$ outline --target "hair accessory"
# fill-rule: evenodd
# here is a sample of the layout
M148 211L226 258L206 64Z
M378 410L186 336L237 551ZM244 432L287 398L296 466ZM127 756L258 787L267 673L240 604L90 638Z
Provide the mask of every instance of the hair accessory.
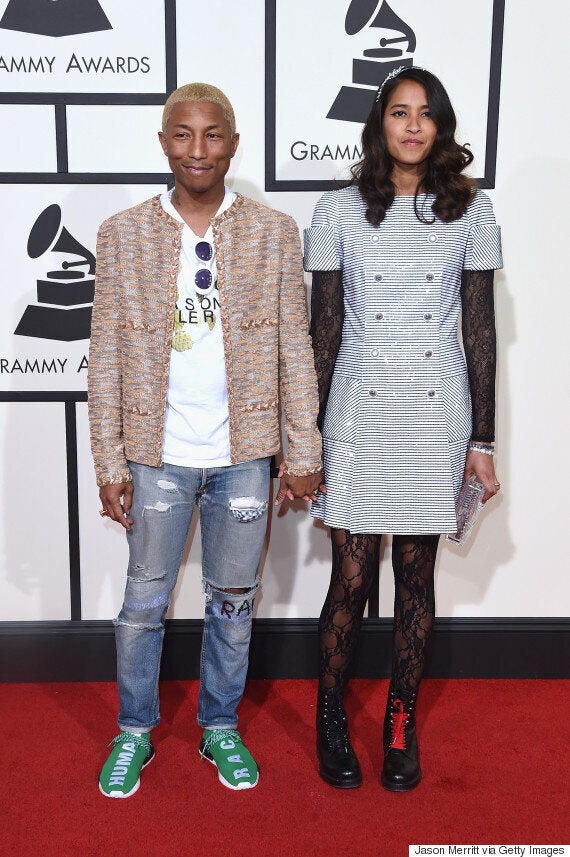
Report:
M422 71L426 71L422 67L416 66L407 66L401 65L392 70L383 81L378 90L375 100L376 104L380 100L383 90L387 82L394 78L403 71L410 69L414 69Z
M407 67L402 65L397 67L390 72L387 76L382 83L379 88L375 99L376 103L380 100L383 89L387 82L392 79Z

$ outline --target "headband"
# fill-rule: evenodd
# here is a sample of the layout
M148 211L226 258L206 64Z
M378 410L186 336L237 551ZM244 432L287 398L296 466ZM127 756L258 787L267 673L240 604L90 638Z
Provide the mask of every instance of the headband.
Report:
M397 67L390 72L386 77L380 86L377 93L375 100L376 104L380 100L383 90L387 82L391 80L401 73L409 68L413 68L422 71L426 70L422 68L417 66L402 66Z

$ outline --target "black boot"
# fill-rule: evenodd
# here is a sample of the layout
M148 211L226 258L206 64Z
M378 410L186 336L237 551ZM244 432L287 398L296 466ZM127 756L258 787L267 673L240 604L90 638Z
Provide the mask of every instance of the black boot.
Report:
M319 774L326 783L338 788L354 788L361 785L362 779L359 763L349 740L347 720L340 691L319 691L317 703L317 753L319 760Z
M415 726L415 714L416 692L410 695L397 694L391 687L389 694L384 723L384 763L381 775L381 784L388 790L398 792L404 792L412 789L420 783L422 775L418 760L418 747Z

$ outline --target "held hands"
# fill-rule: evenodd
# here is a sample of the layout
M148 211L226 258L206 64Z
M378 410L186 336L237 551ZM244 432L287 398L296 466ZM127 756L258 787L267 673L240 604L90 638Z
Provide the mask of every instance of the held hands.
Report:
M466 480L474 476L482 483L485 489L485 493L482 499L482 503L484 503L500 491L500 484L495 474L493 456L484 453L468 450L465 463L464 478Z
M324 484L324 475L322 472L306 475L308 476L294 476L284 472L285 465L283 461L280 465L278 475L280 479L280 487L275 501L275 505L281 505L286 496L289 500L300 499L308 501L316 501L319 491L326 494L326 488Z
M133 482L122 482L120 483L108 484L100 488L99 493L102 505L100 513L103 516L107 516L120 524L129 532L132 528L133 520L128 517L131 509L133 493Z

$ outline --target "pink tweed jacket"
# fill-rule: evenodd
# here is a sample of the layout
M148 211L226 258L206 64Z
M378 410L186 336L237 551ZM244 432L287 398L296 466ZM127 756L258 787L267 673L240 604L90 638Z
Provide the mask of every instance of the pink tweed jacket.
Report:
M321 470L321 440L316 425L318 401L308 323L299 237L294 219L238 194L232 206L212 221L216 251L229 405L231 459L235 463L272 455L281 449L280 409L283 405L288 446L285 462L288 472L300 476ZM98 486L131 480L127 460L154 466L161 466L171 344L182 225L165 213L158 196L107 219L98 234L96 279L88 373L88 394L91 441Z

